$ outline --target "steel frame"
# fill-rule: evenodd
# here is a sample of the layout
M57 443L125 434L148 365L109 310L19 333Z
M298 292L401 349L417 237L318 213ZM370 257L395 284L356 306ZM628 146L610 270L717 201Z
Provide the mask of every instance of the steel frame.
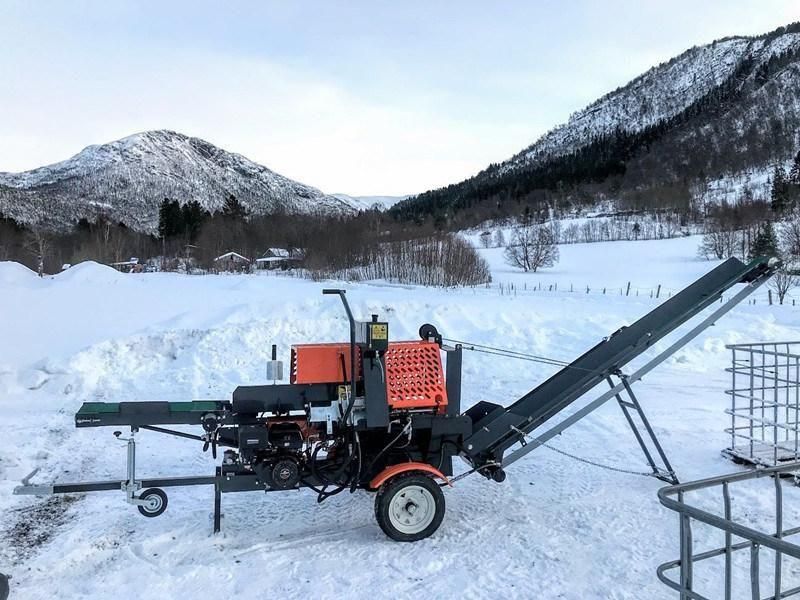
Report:
M732 353L731 367L725 370L731 374L731 389L725 392L731 397L731 407L725 411L731 417L730 426L724 430L731 436L730 446L722 452L736 461L758 465L773 466L789 461L800 460L800 342L769 342L746 344L734 344L726 346Z
M658 579L680 594L680 600L711 600L697 591L694 579L694 567L696 563L724 555L724 599L729 600L733 597L732 556L735 551L750 549L750 584L749 597L755 600L762 600L761 590L760 550L765 547L775 553L775 563L772 576L772 593L763 599L770 600L790 597L800 594L800 585L783 590L784 557L788 557L800 561L800 545L787 541L787 537L800 533L800 527L784 529L782 478L793 474L800 469L800 462L794 462L780 466L740 472L662 488L658 493L660 503L679 514L680 558L660 565L657 569ZM774 532L766 533L733 520L730 488L732 484L770 476L774 482L775 527ZM694 520L724 532L725 546L696 553L693 547L692 528ZM718 515L688 504L686 497L690 492L720 488L723 504L723 516ZM670 579L667 573L678 568L679 580ZM734 535L744 541L734 543ZM800 563L794 563L795 571Z

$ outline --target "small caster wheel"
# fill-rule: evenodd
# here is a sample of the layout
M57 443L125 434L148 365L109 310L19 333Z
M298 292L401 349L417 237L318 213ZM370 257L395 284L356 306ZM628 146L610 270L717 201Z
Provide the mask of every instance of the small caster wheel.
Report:
M437 343L441 343L441 336L435 326L431 324L426 323L421 326L419 330L419 335L422 340L434 339Z
M429 537L437 530L443 519L445 511L445 499L441 487L429 476L417 473L397 475L382 485L376 495L375 504L376 520L386 535L395 541L412 542Z
M492 480L498 483L504 482L506 478L506 473L502 468L498 467L491 471L491 476Z
M139 499L146 504L137 506L138 510L143 516L151 518L159 516L166 510L168 503L167 495L163 490L156 488L152 488L146 490L140 494Z

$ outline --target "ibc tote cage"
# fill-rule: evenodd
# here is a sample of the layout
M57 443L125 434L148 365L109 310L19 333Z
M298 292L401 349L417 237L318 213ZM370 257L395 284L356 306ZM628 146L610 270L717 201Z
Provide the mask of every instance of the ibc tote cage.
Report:
M732 351L732 366L725 370L731 374L731 389L725 392L732 398L730 408L725 411L731 418L730 427L725 430L731 437L730 446L722 452L737 462L771 467L800 459L800 368L800 342L765 342L763 343L735 344L725 346Z

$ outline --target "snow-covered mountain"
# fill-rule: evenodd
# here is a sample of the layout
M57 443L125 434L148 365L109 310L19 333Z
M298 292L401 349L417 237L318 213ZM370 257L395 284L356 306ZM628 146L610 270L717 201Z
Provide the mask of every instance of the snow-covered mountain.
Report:
M681 207L702 211L703 203L744 198L768 199L771 174L776 166L786 167L800 149L800 22L757 37L731 37L690 49L593 102L510 159L493 165L466 181L413 197L392 208L400 216L416 219L428 216L477 222L482 219L515 214L522 202L534 209L611 201L622 209Z
M386 210L409 197L409 195L397 196L353 196L340 193L330 194L336 198L344 202L356 210L370 210L374 209L381 210Z
M635 133L676 116L722 85L745 64L754 72L762 65L784 53L800 51L800 31L764 38L734 37L690 49L666 63L656 66L623 87L612 92L572 115L566 123L553 129L533 144L503 164L503 168L520 168L570 153L599 138L620 132Z
M0 173L0 213L23 223L43 223L61 229L83 218L93 221L100 215L140 231L151 232L157 228L159 206L166 197L183 202L195 200L211 212L220 210L227 197L233 195L253 214L267 214L278 211L297 213L337 213L358 211L361 203L325 194L316 188L291 180L238 154L225 151L203 140L167 130L140 133L106 144L89 146L68 160L22 173Z

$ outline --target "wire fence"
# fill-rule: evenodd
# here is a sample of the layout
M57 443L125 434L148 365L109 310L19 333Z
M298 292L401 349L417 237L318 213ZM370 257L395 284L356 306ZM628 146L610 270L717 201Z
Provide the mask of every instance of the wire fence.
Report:
M533 284L496 281L484 286L478 286L502 296L531 296L541 294L567 294L621 297L636 299L651 299L661 301L669 299L683 288L669 288L660 284L650 287L642 287L636 286L629 282L621 286L609 286L556 282L550 283L538 282ZM777 293L770 289L766 289L751 296L747 301L747 305L781 305ZM781 303L785 306L800 306L800 288L793 294L787 293ZM728 298L724 295L722 301Z

